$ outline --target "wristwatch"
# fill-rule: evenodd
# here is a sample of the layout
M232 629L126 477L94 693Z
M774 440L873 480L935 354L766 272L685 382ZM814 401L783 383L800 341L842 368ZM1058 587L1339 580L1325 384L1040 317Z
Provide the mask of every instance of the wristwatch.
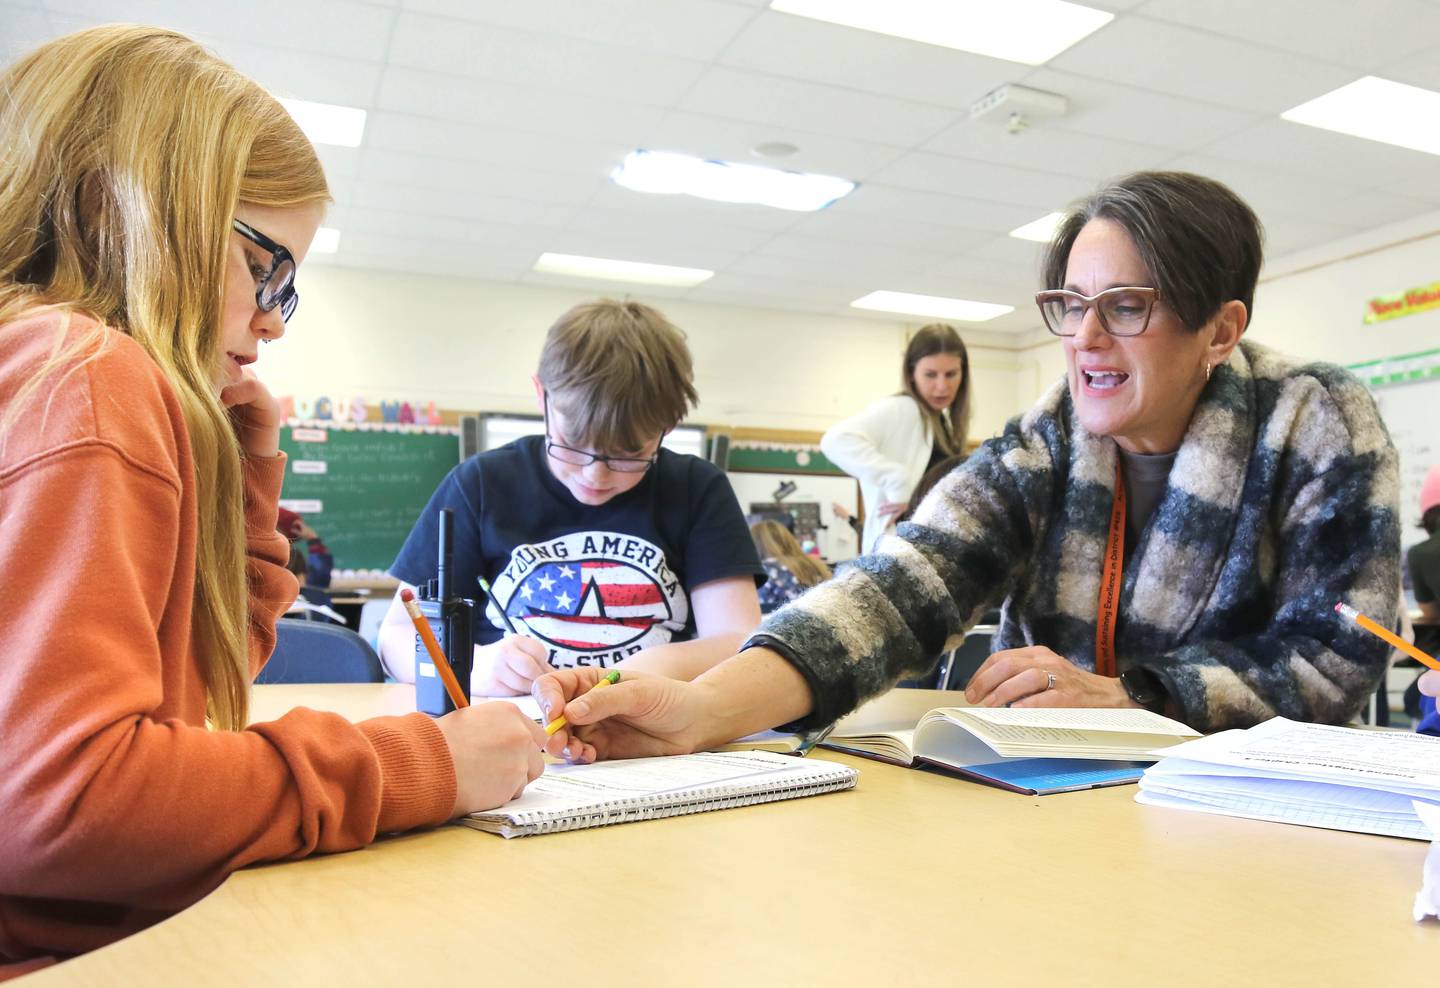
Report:
M1130 699L1140 706L1155 713L1163 713L1170 700L1169 694L1160 678L1153 672L1143 667L1132 667L1122 672L1118 678Z

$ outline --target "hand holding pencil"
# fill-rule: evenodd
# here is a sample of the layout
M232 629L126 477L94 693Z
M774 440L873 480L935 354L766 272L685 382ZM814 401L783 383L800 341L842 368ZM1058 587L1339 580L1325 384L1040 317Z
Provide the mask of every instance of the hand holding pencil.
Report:
M548 649L544 644L517 628L485 580L481 578L477 581L490 598L508 632L501 640L476 648L471 683L474 694L486 696L509 696L530 694L534 680L554 670L548 662Z

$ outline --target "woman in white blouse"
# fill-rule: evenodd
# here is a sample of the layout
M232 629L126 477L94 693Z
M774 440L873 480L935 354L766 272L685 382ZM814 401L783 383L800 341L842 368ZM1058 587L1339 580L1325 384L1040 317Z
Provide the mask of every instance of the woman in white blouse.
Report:
M866 516L861 541L861 553L872 552L878 539L904 510L918 482L932 464L964 451L970 411L970 377L967 351L957 331L949 325L937 323L921 327L908 342L903 364L901 392L878 400L859 413L833 426L820 441L825 456L860 482Z

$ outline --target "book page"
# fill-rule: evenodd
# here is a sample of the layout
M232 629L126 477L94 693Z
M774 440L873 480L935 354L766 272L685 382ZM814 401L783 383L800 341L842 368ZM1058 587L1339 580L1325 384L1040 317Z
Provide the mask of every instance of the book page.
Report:
M836 722L832 735L837 738L912 730L926 713L935 708L968 708L963 692L897 688L873 698Z
M1003 708L970 707L956 711L956 719L974 718L991 725L1005 725L1014 727L1068 729L1074 731L1098 731L1129 734L1154 734L1194 738L1200 733L1179 722L1142 709L1123 708Z

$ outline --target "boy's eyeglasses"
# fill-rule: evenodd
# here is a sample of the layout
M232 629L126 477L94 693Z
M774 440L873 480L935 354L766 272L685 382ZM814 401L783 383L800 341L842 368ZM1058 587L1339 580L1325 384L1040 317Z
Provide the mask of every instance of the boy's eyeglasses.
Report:
M1090 306L1096 309L1102 329L1110 335L1121 337L1137 336L1145 331L1159 295L1158 289L1151 287L1114 287L1089 297L1069 290L1049 290L1036 293L1035 299L1050 333L1063 337L1074 337L1079 331Z
M575 466L584 467L596 462L602 463L610 470L620 473L644 473L657 461L659 453L658 446L655 454L647 458L608 456L573 448L556 442L550 438L548 418L548 394L543 400L546 448L547 454L560 462Z
M296 271L296 262L288 249L238 219L233 219L232 229L271 254L271 265L269 271L261 278L256 289L256 304L262 311L269 312L279 306L283 321L287 322L298 306L298 293L294 286Z

